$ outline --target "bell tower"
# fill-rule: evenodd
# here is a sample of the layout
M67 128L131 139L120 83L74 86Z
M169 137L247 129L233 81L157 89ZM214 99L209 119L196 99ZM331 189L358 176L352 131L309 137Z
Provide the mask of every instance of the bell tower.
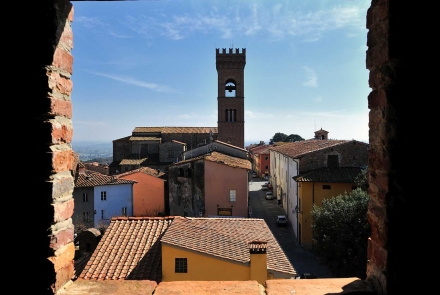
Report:
M228 143L244 149L244 70L246 62L246 49L242 48L241 54L237 47L233 52L233 48L229 48L228 53L224 47L221 53L218 47L216 50L216 67L218 74L218 140Z

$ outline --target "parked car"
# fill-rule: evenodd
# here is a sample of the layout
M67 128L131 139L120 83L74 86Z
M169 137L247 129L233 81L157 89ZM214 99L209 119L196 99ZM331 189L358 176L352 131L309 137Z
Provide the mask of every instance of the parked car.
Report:
M275 197L272 192L273 191L270 191L266 192L266 194L265 198L268 200L276 199L275 198Z
M283 226L287 225L287 217L284 215L278 215L276 221L277 225L279 226Z
M262 186L262 190L268 190L269 182L265 182L265 183L260 186Z

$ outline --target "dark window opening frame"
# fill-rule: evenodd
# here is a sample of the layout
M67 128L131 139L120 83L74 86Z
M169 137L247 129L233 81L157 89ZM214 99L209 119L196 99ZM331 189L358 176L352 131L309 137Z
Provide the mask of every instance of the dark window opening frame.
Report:
M175 273L187 273L188 271L188 269L187 258L175 258Z

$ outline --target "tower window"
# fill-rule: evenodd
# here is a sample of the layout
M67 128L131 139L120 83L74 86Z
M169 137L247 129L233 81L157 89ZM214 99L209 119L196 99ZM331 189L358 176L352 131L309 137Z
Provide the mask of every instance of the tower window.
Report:
M230 81L228 81L225 85L225 96L228 97L236 97L236 86L234 82Z

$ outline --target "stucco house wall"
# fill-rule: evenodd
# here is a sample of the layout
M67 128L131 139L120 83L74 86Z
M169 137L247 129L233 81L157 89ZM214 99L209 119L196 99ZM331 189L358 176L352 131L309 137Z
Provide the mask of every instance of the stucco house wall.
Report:
M144 172L139 171L130 173L119 176L120 178L137 181L133 186L133 216L137 217L142 216L154 216L163 215L165 212L165 180L148 174Z
M133 184L120 184L116 185L112 185L94 186L94 202L95 206L96 214L94 214L94 227L98 228L101 224L108 225L112 217L123 216L122 209L125 208L127 209L126 216L133 216L133 199L132 192ZM101 192L106 192L106 200L101 200Z
M335 183L313 182L299 182L299 193L300 213L298 214L301 234L300 242L305 248L310 249L312 248L312 219L311 212L313 205L322 206L322 201L325 199L329 199L345 193L345 192L350 193L353 189L353 183ZM327 190L323 189L323 185L330 185L331 189Z
M73 224L77 226L82 225L88 228L94 226L94 187L80 187L74 189L73 194L74 202L75 206L72 218ZM87 195L87 201L84 201L83 196L85 192Z
M250 271L249 264L240 263L220 258L191 251L161 242L162 252L162 282L179 281L245 281L250 279ZM188 264L188 273L175 273L175 258L183 258L187 258Z
M232 216L248 217L248 197L249 193L248 188L248 170L241 168L236 168L226 165L209 161L205 161L205 191L206 209L205 216L213 216L220 215L218 210L222 208L228 209L232 211ZM230 190L236 190L236 201L231 203L230 199Z

